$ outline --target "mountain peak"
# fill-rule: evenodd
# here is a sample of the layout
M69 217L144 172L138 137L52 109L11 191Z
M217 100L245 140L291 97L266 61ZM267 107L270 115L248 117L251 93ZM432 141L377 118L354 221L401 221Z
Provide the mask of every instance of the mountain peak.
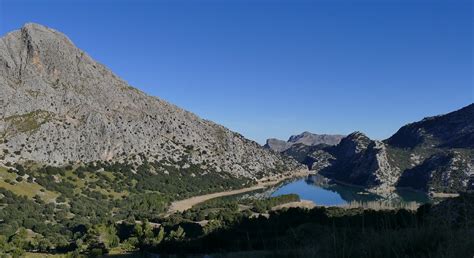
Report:
M356 131L352 133L347 136L349 138L354 138L352 139L361 138L368 138L365 134L359 131Z
M144 93L130 86L104 66L98 63L77 47L63 34L39 24L27 23L19 30L10 33L0 39L0 150L6 150L0 160L7 162L21 162L27 160L58 165L74 162L111 161L122 161L139 162L145 157L150 161L159 161L174 165L178 163L198 167L207 172L226 172L248 178L269 173L280 167L295 168L298 164L277 154L266 151L253 142L217 124L204 120L189 112Z
M317 134L316 134L306 131L304 131L304 132L298 135L292 135L288 140L289 143L301 143L309 146L321 144L335 145L345 136L341 135Z
M88 77L95 77L89 72L85 71L86 65L90 65L98 67L93 60L82 51L77 48L67 36L55 30L39 24L33 23L27 23L19 30L14 31L3 37L0 43L0 48L5 51L1 53L1 58L5 66L0 67L0 74L11 73L7 78L16 79L17 84L24 84L26 78L39 78L53 81L58 83L77 84L86 73ZM16 76L11 76L16 73ZM36 81L35 84L40 84Z
M369 137L363 133L359 131L356 131L350 134L346 137L341 140L341 144L345 142L353 142L362 143L366 145L372 140Z
M442 115L435 116L423 119L423 120L406 125L399 129L396 133L386 140L384 142L397 147L404 148L412 148L423 145L431 147L436 146L440 147L461 148L474 148L474 104L471 103L467 106L455 111Z
M302 133L297 135L293 135L289 137L288 141L281 140L272 138L268 139L264 147L271 149L278 152L282 152L290 148L296 144L301 144L307 146L314 146L322 144L329 145L337 145L344 136L342 135L317 134L306 131Z
M32 22L28 22L23 25L22 29L32 29L49 30L54 30L52 29L51 29L43 25L36 23Z
M50 40L57 41L63 41L70 45L73 45L71 40L64 34L56 30L40 24L34 23L27 23L18 31L21 33L25 40L31 40L37 43L43 43L42 41L46 41L44 43L51 43Z

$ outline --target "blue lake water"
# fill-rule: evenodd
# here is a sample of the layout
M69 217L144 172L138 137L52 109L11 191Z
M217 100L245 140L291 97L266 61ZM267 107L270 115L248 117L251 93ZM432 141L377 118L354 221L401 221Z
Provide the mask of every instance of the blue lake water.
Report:
M384 197L367 192L361 188L319 182L321 179L307 178L285 183L274 191L270 196L278 196L286 194L297 194L301 199L313 201L316 205L333 206L338 206L347 204L351 202L358 202L387 201L406 203L412 202L419 203L426 203L430 201L428 197L422 193L410 191L399 191Z
M326 205L330 206L337 205L341 205L347 203L341 196L341 195L336 192L314 185L308 183L304 180L297 180L299 181L292 182L282 186L282 187L272 193L272 196L278 196L288 194L298 194L300 198L306 200L310 200L319 205Z

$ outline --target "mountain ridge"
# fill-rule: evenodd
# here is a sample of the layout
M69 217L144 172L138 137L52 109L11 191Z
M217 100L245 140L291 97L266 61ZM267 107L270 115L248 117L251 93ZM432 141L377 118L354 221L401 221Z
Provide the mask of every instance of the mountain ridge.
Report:
M276 170L290 170L299 166L294 161L263 149L256 143L213 122L201 119L194 114L158 98L150 96L139 90L130 86L103 65L96 62L83 51L75 47L68 37L57 31L38 24L28 23L19 30L8 33L0 41L0 88L3 104L0 108L0 148L4 150L2 159L6 162L15 162L28 160L59 165L70 162L113 161L143 162L143 155L148 159L171 163L182 162L199 166L204 170L226 171L238 176L253 177L275 173Z
M381 193L393 191L400 187L435 193L454 193L472 190L474 179L474 142L469 141L474 137L474 103L458 110L442 115L430 117L401 127L395 134L386 140L382 141L373 140L359 132L352 133L341 141L338 145L323 149L326 153L325 159L319 161L314 170L318 173L335 180L342 182L358 185ZM319 162L325 165L320 167Z
M419 121L408 124L402 127L393 135L384 141L388 144L403 148L413 148L418 145L425 144L440 145L437 147L460 148L474 148L474 104L470 104L458 110L442 115L427 117Z
M331 145L335 145L340 142L344 135L331 134L316 134L306 131L300 134L296 135L291 135L287 141L285 141L274 138L267 139L266 144L263 146L268 149L271 149L277 152L283 152L289 149L296 144L302 144L308 146L315 146L321 144Z

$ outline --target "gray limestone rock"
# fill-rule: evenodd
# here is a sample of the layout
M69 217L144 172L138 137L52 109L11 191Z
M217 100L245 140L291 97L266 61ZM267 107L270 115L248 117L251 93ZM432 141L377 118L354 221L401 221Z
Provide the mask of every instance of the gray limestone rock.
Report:
M20 30L11 32L0 39L0 151L0 160L4 162L33 161L58 165L70 162L87 162L99 160L110 160L117 161L132 160L140 162L142 157L152 160L162 160L168 162L183 161L190 164L200 164L215 171L226 171L238 176L253 178L259 175L271 174L283 169L292 169L298 166L295 161L264 149L256 143L211 121L204 120L191 113L161 99L150 96L129 85L72 43L66 36L52 29L36 24L27 24Z

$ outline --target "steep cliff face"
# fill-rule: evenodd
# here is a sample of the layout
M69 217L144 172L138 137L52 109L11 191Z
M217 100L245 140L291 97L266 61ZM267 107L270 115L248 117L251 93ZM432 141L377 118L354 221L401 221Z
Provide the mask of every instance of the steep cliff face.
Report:
M330 161L330 165L320 170L321 174L339 181L351 184L364 186L368 188L376 188L382 190L392 188L396 182L400 171L389 162L386 145L379 141L373 141L359 131L351 134L342 140L339 145L325 150L334 157Z
M12 32L0 39L0 151L0 160L4 162L31 161L61 165L70 162L86 162L99 160L130 161L139 162L143 158L171 163L196 164L205 170L226 171L238 176L251 177L273 173L285 169L292 169L298 165L293 161L263 149L256 143L213 122L201 119L195 115L158 98L149 96L129 85L74 45L67 37L56 31L37 24L27 24L20 30Z

